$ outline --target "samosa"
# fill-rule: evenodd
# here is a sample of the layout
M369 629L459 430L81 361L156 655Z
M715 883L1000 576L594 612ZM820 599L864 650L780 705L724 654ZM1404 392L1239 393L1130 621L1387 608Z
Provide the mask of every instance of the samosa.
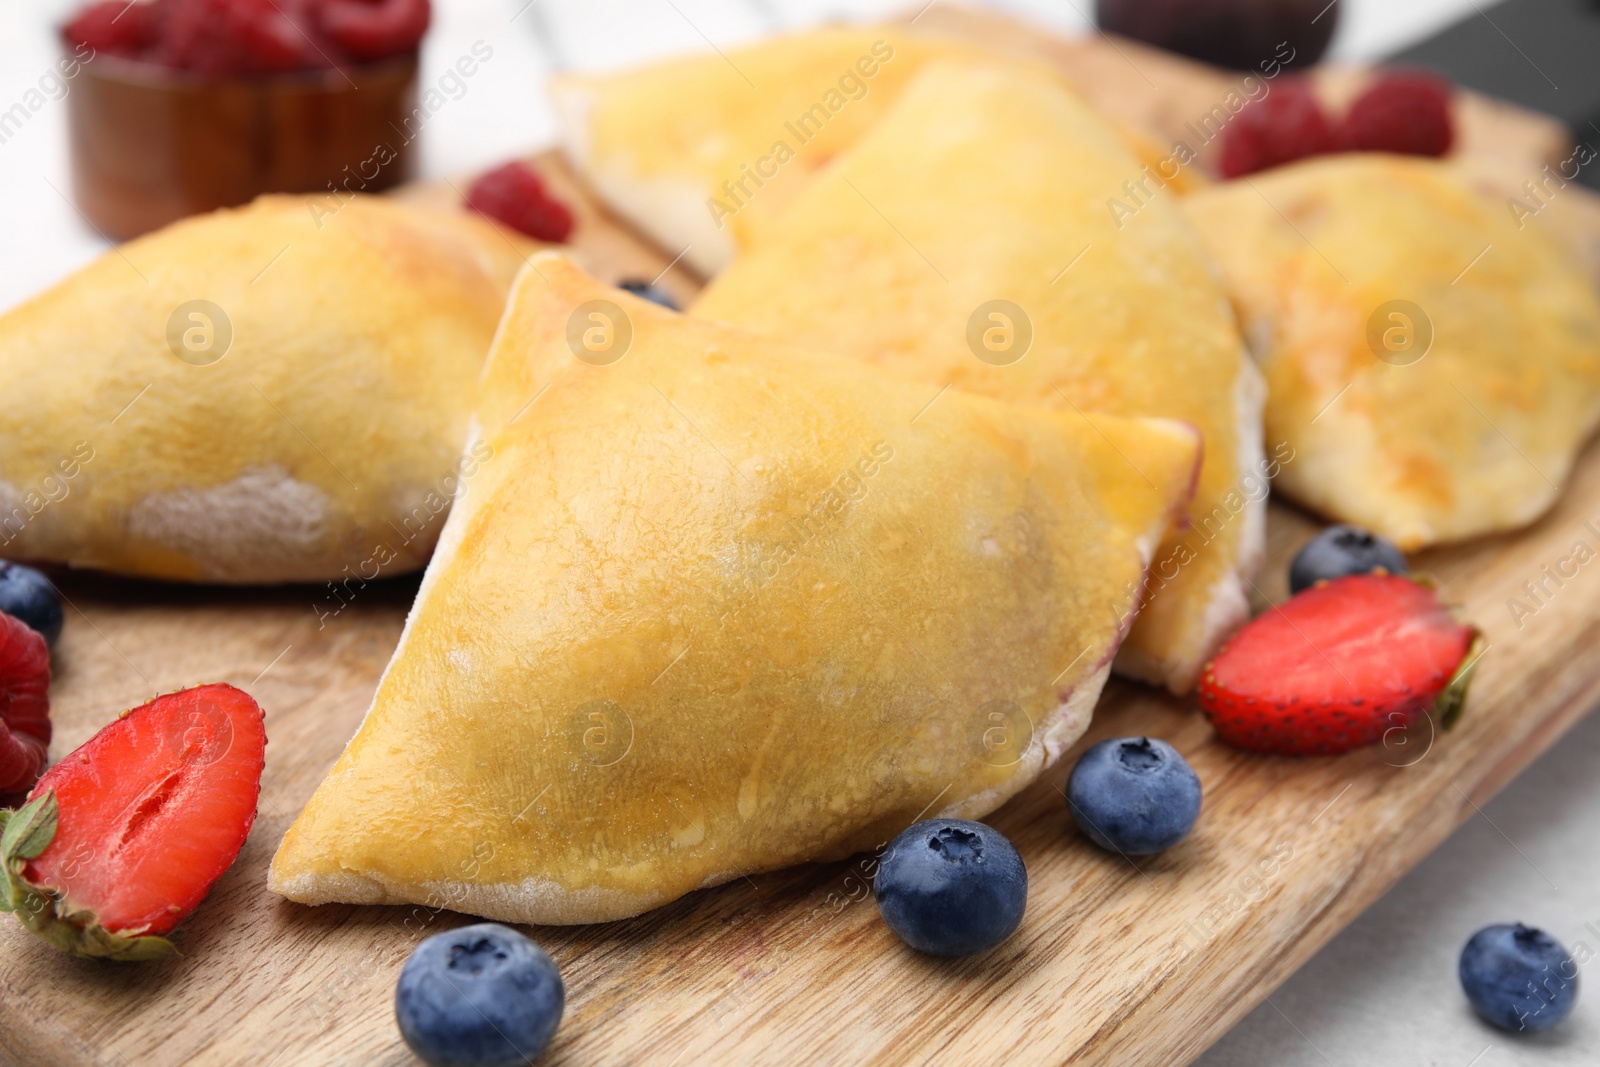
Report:
M417 569L428 557L457 481L478 377L511 281L531 246L466 213L424 210L381 199L265 197L246 207L185 220L106 253L91 265L0 318L0 555L163 579L245 583L377 577Z
M1295 500L1331 518L1366 526L1409 550L1526 525L1554 502L1578 452L1600 419L1600 303L1580 262L1539 225L1522 225L1503 200L1480 193L1476 176L1449 163L1409 157L1351 154L1303 162L1194 194L1183 207L1217 255L1269 388L1265 428L1270 439L1287 441L1297 458L1285 467L1279 485Z
M904 24L869 27L824 27L774 38L748 47L676 58L615 72L562 74L549 87L560 119L565 155L609 206L705 278L723 269L769 220L779 218L818 170L872 129L923 65L937 58L1004 58L1005 62L1037 64L1039 59ZM1118 133L1144 164L1164 161L1171 152L1146 132L1119 125ZM1203 182L1191 167L1170 176L1175 188L1188 189Z
M695 321L595 283L562 257L537 256L517 281L491 355L473 445L486 458L462 487L402 638L361 728L285 837L271 867L270 888L298 902L425 903L522 923L582 923L622 918L743 874L874 847L925 813L981 817L1032 780L1083 732L1125 627L1105 603L1141 575L1158 538L1191 491L1198 436L1181 422L1038 412L907 382L858 361L802 352L722 325Z
M859 138L883 113L918 67L931 55L976 53L975 46L908 26L825 27L734 50L681 57L618 72L568 74L552 79L550 90L560 118L566 155L610 206L705 276L730 262L744 232L782 210L818 167Z
M1118 611L1144 609L1118 661L1119 672L1185 692L1219 642L1248 616L1249 580L1263 550L1265 496L1285 452L1265 460L1261 439L1261 384L1202 243L1180 215L1173 192L1146 185L1140 193L1141 166L1116 133L1052 72L1036 65L942 61L927 63L880 124L818 174L786 212L704 291L691 313L749 327L786 343L847 354L939 385L1080 415L1094 411L1185 420L1203 431L1205 459L1193 503L1158 552L1147 586L1116 591Z

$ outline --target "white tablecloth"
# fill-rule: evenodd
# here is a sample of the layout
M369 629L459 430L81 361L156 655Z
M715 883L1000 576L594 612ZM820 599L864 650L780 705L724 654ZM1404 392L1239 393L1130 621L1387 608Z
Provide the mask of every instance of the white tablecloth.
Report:
M1561 1032L1533 1040L1499 1034L1472 1018L1455 979L1456 953L1474 929L1492 922L1524 921L1543 925L1570 946L1579 940L1600 951L1600 851L1593 828L1600 825L1599 717L1580 727L1233 1030L1201 1062L1207 1067L1312 1067L1404 1064L1455 1067L1600 1063L1600 1004L1581 1002L1575 1016ZM554 125L539 86L552 67L602 68L669 52L730 46L780 29L833 17L870 18L908 5L872 0L435 0L436 20L424 56L424 85L480 40L490 43L495 55L426 130L421 164L424 176L457 175L549 143ZM0 307L7 307L60 278L106 248L66 199L68 187L64 106L49 99L0 142ZM1480 7L1474 0L1345 0L1334 56L1368 59L1403 46ZM15 0L0 8L0 114L23 100L55 62L54 26L76 0ZM1059 30L1083 31L1093 0L1010 0L999 6Z

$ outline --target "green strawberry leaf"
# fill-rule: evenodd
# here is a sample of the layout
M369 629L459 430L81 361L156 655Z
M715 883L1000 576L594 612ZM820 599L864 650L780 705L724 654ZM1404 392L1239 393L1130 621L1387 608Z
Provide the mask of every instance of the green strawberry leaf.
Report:
M1475 630L1466 655L1436 699L1432 710L1443 729L1450 730L1459 720L1464 711L1468 691L1479 662L1488 647L1482 633Z
M6 905L9 901L9 891L5 878L0 877L0 910L11 910ZM0 809L0 840L4 839L5 832L11 817L14 813L12 809ZM3 874L9 865L0 857L0 874Z
M34 858L41 854L54 838L57 828L59 809L52 790L11 813L0 835L0 859L8 868L20 861Z
M12 885L13 877L9 869L9 865L0 860L0 912L10 913L14 910ZM11 817L14 813L12 809L0 809L0 840L4 839L4 832L9 823Z
M175 945L169 940L162 937L149 935L130 938L107 935L112 941L113 951L104 957L118 962L147 962L161 959L180 954Z
M125 934L106 930L91 911L71 911L61 898L29 891L30 899L16 909L19 918L31 932L61 951L84 958L108 959L120 962L145 962L178 954L176 946L166 938L134 932Z
M26 861L39 856L49 845L57 833L59 808L53 792L47 792L19 809L0 811L0 911L13 912L25 928L59 950L78 956L132 962L152 960L174 955L177 948L165 938L145 935L141 932L119 933L106 930L92 912L75 910L53 892L31 886L20 877Z

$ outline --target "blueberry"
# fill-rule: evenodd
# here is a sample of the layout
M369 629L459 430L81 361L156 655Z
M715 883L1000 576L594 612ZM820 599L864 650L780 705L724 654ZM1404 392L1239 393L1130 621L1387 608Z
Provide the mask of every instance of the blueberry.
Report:
M675 311L681 310L675 300L664 290L650 283L634 279L621 281L619 288L659 305Z
M1202 789L1198 776L1177 750L1164 741L1143 737L1104 740L1090 748L1076 764L1067 782L1067 806L1078 827L1099 846L1128 855L1148 855L1173 847L1186 838L1197 820L1201 805Z
M41 634L52 647L63 627L63 612L60 596L53 583L42 573L32 568L0 559L0 611L12 616Z
M528 1064L542 1052L557 1029L564 1008L564 986L555 964L539 946L516 931L498 924L484 923L434 935L423 941L404 964L395 991L395 1010L401 1035L415 1054L433 1067L491 1067Z
M1408 569L1405 557L1394 544L1366 530L1351 525L1334 525L1324 530L1304 545L1291 562L1289 580L1291 593L1297 593L1321 581L1349 575L1369 573L1380 568L1392 574L1406 574Z
M986 824L967 820L937 819L916 823L894 838L879 865L873 889L879 910L891 930L914 949L939 956L963 956L985 951L1004 941L1021 923L1027 897L1027 874L1022 859L1006 837Z
M1573 1011L1578 991L1578 967L1568 952L1544 931L1518 924L1512 925L1491 925L1480 930L1464 945L1459 962L1459 977L1466 996L1480 1016L1493 1025L1508 1031L1543 1031L1558 1025Z

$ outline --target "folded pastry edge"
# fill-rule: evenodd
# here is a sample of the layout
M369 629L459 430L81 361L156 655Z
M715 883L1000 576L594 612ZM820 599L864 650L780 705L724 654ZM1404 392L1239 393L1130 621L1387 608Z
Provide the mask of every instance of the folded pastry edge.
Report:
M380 875L346 870L282 875L274 868L269 871L268 887L273 893L300 904L413 905L451 910L492 920L537 925L582 925L628 919L681 898L670 894L636 894L595 886L571 890L547 879L529 878L517 883L482 884L457 881L400 882ZM1040 772L1053 765L1088 729L1096 703L1110 674L1109 658L1079 684L1043 725L1038 768L1030 773L1019 773L992 789L956 801L929 817L976 819L991 813L1039 778ZM717 872L705 878L698 888L707 889L774 868L754 867Z
M429 559L394 650L380 675L367 708L337 757L281 838L268 865L267 886L269 892L303 904L344 903L417 903L413 900L388 899L377 878L351 873L336 876L313 873L286 875L279 862L286 864L292 848L298 851L297 861L304 867L308 856L320 850L298 838L298 830L306 812L329 782L340 762L361 733L377 706L379 695L405 648L427 593L437 579L437 570ZM449 511L434 546L434 558L446 558L464 535L466 523L465 509L459 506L469 489L468 480L461 479ZM463 454L468 455L485 434L475 415L470 422ZM329 890L321 887L328 881L350 889ZM360 890L379 885L377 892ZM518 276L530 269L526 265Z
M1116 654L1112 669L1121 677L1159 687L1181 697L1192 690L1202 670L1225 640L1250 618L1249 589L1266 556L1266 493L1258 500L1247 500L1240 514L1241 529L1235 565L1213 583L1201 618L1202 644L1198 655L1181 663L1148 655L1125 643ZM1266 379L1247 347L1242 345L1240 370L1233 385L1233 405L1238 439L1235 459L1238 482L1252 471L1265 477L1266 464L1264 415L1267 395Z
M682 262L703 278L710 278L730 264L736 255L736 246L731 229L716 221L703 203L704 191L687 182L648 177L614 166L602 167L594 157L586 130L587 118L595 105L595 90L582 75L561 75L549 81L549 91L561 132L560 149L567 162L595 189L606 206L657 245L683 247Z
M959 800L940 810L935 817L977 819L992 812L1037 780L1043 771L1053 766L1087 731L1092 722L1093 710L1111 673L1113 657L1109 657L1075 687L1067 700L1059 704L1044 726L1041 742L1042 758L1038 768L1027 774L1019 774L988 790Z

